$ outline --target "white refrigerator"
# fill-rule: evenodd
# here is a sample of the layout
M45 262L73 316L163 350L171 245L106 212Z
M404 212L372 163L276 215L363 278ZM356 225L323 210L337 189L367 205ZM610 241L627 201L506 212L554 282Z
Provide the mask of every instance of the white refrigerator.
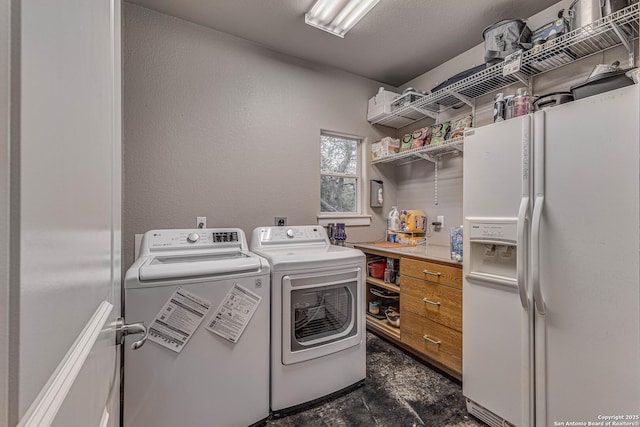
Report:
M635 85L465 132L463 195L464 238L463 365L463 391L469 412L493 426L559 426L617 422L640 426L640 85Z

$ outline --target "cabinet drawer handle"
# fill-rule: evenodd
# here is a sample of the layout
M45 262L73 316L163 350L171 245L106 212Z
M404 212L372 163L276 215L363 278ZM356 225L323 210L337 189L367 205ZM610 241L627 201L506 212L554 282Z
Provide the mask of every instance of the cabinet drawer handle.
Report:
M423 301L426 303L439 306L442 304L439 302L435 302L430 300L425 297L424 299L423 297Z
M424 271L423 269L423 274L437 276L437 277L441 276L441 273L439 272L433 272L426 269Z
M425 340L431 343L436 345L440 345L442 341L438 340L437 341L430 338L429 337L428 335L424 335L423 338Z

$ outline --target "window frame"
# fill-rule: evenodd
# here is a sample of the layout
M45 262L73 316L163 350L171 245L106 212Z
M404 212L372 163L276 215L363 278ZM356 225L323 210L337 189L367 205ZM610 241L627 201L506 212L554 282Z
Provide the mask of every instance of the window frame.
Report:
M356 212L319 212L317 216L318 224L324 226L330 223L344 223L348 226L361 225L370 225L372 216L366 213L367 208L364 203L365 197L367 177L367 166L365 162L366 156L366 137L339 132L325 130L321 130L320 133L318 152L320 152L323 136L330 136L352 140L356 141L356 152L357 156L356 169L356 175L331 172L324 172L322 169L322 161L319 162L319 187L318 210L321 202L320 188L323 176L329 176L349 178L355 178L356 182Z

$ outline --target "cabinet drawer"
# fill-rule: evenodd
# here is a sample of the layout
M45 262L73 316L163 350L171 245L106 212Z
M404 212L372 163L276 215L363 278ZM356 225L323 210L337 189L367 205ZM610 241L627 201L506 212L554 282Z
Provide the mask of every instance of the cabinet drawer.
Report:
M401 297L400 301L401 317L406 312L410 312L424 317L454 329L458 331L462 331L462 291L451 287L438 285L425 281L409 277L401 277Z
M461 373L462 371L462 334L459 332L409 312L401 314L401 341L416 350L428 356L455 371Z
M426 261L417 260L406 258L402 258L400 264L400 272L401 276L407 276L427 280L431 282L454 287L462 289L462 272L460 268Z

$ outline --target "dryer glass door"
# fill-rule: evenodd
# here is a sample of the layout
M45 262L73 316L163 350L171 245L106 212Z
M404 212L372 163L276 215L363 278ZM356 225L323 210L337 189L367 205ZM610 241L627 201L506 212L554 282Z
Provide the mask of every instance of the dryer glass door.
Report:
M340 351L360 343L361 338L358 332L361 320L358 311L359 289L361 289L361 273L359 268L343 271L312 275L284 276L283 281L283 363L287 364L311 359Z
M353 313L355 282L348 284L323 287L316 289L305 289L293 290L291 295L294 326L292 331L293 345L297 349L320 344L344 336L351 328L353 321Z

